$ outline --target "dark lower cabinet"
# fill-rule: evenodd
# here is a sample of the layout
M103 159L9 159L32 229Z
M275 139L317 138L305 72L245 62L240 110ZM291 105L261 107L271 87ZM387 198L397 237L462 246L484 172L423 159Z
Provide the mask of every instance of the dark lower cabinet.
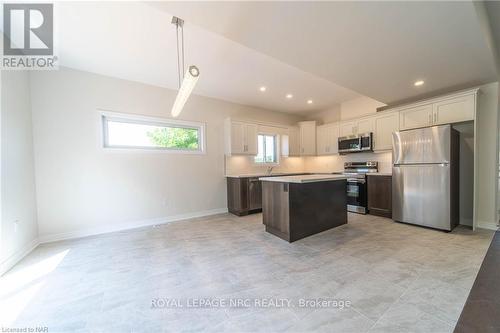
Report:
M266 231L289 242L295 241L339 226L347 223L347 210L346 179L330 181L322 181L306 183L287 183L268 181L263 181L263 223L266 227Z
M262 185L261 181L257 178L249 178L248 181L248 200L249 210L252 211L258 210L262 210Z
M375 215L385 217L392 218L392 176L388 175L368 175L367 179L368 203L368 214Z
M237 178L227 177L227 188L228 210L229 212L239 216L247 215L251 213L262 212L262 187L261 182L257 177L249 178Z

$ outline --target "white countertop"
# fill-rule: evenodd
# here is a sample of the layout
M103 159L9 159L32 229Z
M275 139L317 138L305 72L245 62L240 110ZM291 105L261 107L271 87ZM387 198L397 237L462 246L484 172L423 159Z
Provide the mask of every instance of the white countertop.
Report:
M262 181L280 182L287 183L303 183L318 182L327 181L344 180L348 178L344 175L328 174L312 174L310 175L297 175L293 176L271 177L264 177L259 179Z
M224 176L227 178L243 178L262 177L274 177L279 176L296 175L301 173L302 172L298 172L282 173L279 172L270 174L265 173L247 174L226 175Z

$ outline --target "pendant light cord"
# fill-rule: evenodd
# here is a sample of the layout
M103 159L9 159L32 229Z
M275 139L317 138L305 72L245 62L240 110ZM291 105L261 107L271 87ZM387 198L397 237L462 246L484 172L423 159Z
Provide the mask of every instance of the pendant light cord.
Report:
M182 79L184 79L185 71L185 64L184 47L184 38L183 27L183 23L181 26L181 33L182 57Z
M174 16L171 22L176 25L176 43L177 53L178 75L178 84L180 90L182 80L184 79L185 71L185 67L184 44L184 36L183 29L184 21Z
M176 40L177 54L178 72L178 81L179 89L181 86L181 82L180 65L180 58L179 41L179 26L177 22L176 27Z

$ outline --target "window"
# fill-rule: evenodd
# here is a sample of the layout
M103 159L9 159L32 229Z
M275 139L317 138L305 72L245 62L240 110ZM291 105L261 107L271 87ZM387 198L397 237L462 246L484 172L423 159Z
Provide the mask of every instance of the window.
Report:
M270 135L258 134L258 153L255 159L255 163L263 163L274 164L278 163L278 157L277 159L278 154L277 149L277 135Z
M104 148L113 148L147 149L171 151L172 152L183 152L200 153L204 151L203 143L204 141L204 124L199 123L165 119L125 115L113 115L103 114L102 118L103 124L103 128Z

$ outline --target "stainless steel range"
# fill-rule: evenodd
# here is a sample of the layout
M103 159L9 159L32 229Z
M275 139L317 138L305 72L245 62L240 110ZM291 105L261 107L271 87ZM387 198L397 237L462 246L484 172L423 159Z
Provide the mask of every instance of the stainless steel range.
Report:
M372 161L368 162L344 162L344 170L343 174L348 177L347 182L347 210L351 212L366 214L367 210L367 192L366 173L378 172L378 162Z

